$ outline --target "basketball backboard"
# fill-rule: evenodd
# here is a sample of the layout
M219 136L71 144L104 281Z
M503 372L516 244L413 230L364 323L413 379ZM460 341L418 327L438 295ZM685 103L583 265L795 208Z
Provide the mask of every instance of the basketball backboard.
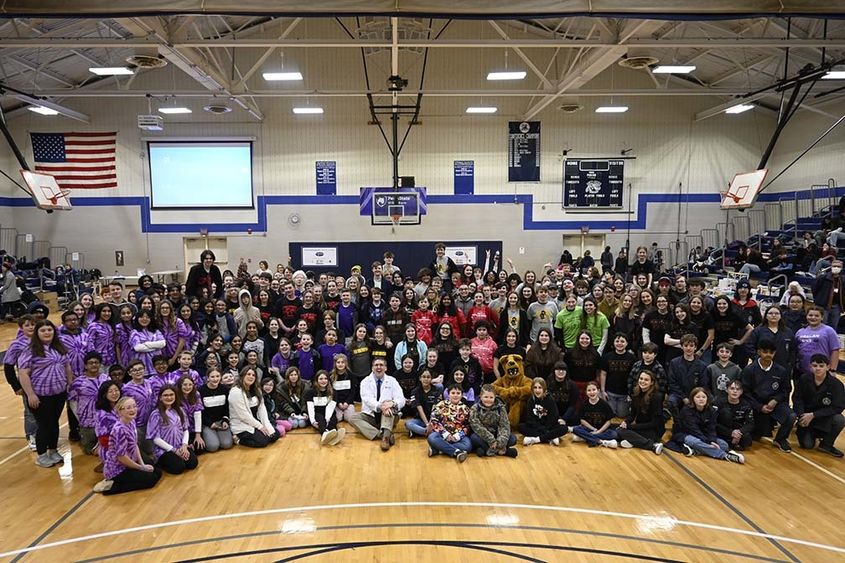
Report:
M55 178L51 175L34 172L22 169L21 173L30 194L39 209L51 211L54 210L70 210L72 207L69 197L69 190L64 190L59 187Z
M361 206L362 214L367 211L370 216L372 225L385 225L394 227L400 225L417 225L421 223L421 216L426 213L425 188L418 188L399 188L395 190L391 188L362 188L361 197Z
M767 169L762 169L751 172L736 174L727 191L722 194L721 209L727 210L736 209L745 209L753 206L755 202L767 173Z

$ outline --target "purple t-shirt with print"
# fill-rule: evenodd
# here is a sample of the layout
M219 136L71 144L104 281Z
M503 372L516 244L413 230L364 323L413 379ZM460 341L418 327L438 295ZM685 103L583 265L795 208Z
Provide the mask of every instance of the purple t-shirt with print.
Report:
M33 390L38 396L47 396L58 395L67 391L68 383L65 368L69 363L68 355L60 353L52 348L46 348L44 357L34 356L30 349L23 350L18 359L18 366L22 369L30 369L30 379Z

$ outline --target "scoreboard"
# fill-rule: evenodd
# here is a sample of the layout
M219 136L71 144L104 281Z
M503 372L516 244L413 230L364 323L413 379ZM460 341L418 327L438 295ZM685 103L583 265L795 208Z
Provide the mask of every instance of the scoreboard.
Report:
M576 159L564 160L563 185L563 208L619 208L623 207L624 159Z

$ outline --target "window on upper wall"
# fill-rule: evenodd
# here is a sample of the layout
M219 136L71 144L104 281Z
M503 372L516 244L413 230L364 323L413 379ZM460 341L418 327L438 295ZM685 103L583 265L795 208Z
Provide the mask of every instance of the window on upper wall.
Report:
M147 141L151 190L151 209L232 208L254 208L252 161L252 141L218 141L212 140Z

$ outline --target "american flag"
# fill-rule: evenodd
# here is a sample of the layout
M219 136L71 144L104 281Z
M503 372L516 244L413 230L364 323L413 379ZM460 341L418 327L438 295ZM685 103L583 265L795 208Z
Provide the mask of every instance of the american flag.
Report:
M115 160L116 150L116 132L73 132L71 133L31 133L31 138L36 171L53 175L61 189L78 189L117 188L117 180Z

